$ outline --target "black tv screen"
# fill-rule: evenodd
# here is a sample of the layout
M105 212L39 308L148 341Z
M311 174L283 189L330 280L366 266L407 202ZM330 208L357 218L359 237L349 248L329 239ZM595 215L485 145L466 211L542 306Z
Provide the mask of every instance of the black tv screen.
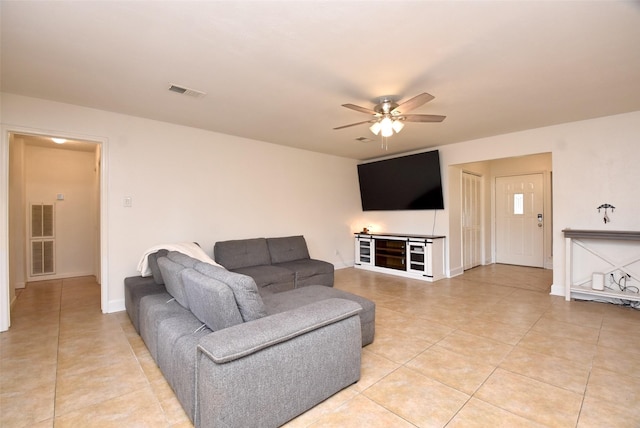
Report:
M438 150L428 152L357 165L362 205L363 211L388 210L425 210L444 209L440 166L439 157Z

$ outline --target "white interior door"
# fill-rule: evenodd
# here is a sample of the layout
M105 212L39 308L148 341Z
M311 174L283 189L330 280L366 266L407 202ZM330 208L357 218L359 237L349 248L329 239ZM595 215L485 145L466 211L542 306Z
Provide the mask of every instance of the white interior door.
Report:
M463 264L464 270L470 269L481 264L481 196L480 177L476 175L463 172L462 177L462 226L463 248Z
M543 181L543 174L529 174L517 176L501 177L496 178L496 262L501 263L537 267L543 267L544 256Z

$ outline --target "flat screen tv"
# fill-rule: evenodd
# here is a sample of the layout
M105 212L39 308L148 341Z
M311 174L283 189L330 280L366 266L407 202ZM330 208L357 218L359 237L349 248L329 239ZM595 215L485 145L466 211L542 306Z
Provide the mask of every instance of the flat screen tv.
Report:
M439 152L437 150L423 153L367 163L357 165L362 206L364 211L409 210L427 210L444 209Z

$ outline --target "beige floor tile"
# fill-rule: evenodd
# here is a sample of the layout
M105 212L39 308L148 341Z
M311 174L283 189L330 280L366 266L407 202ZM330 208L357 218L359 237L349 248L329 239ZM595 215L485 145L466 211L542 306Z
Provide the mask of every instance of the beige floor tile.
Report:
M376 333L374 342L367 347L368 351L379 355L399 364L405 363L413 358L431 346L434 343L427 341L402 335L397 333L391 329L379 329Z
M99 369L109 370L108 367L114 365L123 364L134 360L135 357L127 340L121 335L114 337L92 337L73 339L74 340L61 341L58 353L58 370L62 376L66 376L77 375Z
M481 387L475 395L479 399L515 414L542 424L555 427L574 427L577 421L583 396L524 376L506 371L498 368Z
M151 388L153 393L163 409L165 416L169 424L173 425L186 422L191 423L189 417L185 412L170 386L165 379L160 379L151 384Z
M463 355L448 350L436 344L406 364L406 366L417 371L426 376L467 394L473 394L495 369L494 365L485 364L478 362L476 358Z
M460 330L474 335L487 338L510 345L516 345L528 331L529 327L521 327L488 320L479 318L476 318L471 322L461 327Z
M144 374L150 383L154 383L161 379L163 381L164 377L161 371L152 357L150 353L147 352L143 354L136 355L136 358Z
M631 308L585 301L569 301L548 295L553 273L548 270L492 264L465 271L464 275L431 283L348 268L336 271L335 287L376 301L376 337L373 345L363 348L361 380L288 423L286 427L365 426L536 426L534 420L546 426L575 426L580 399L584 401L578 427L637 426L640 370L640 311ZM56 426L141 426L186 427L192 426L125 312L103 315L99 308L100 288L91 277L29 283L19 294L11 314L11 329L0 336L0 427L52 427L56 408ZM130 407L139 391L145 402L134 407L148 410L142 415ZM500 364L487 378L485 370ZM476 391L468 401L458 399ZM154 419L159 409L164 419ZM441 408L434 398L445 400ZM409 357L424 345L421 353ZM590 376L585 388L585 372Z
M577 427L580 428L600 428L605 427L628 428L637 428L640 424L640 407L636 405L628 406L630 405L609 401L604 406L601 399L590 396L586 396L584 400Z
M559 339L555 337L544 335L534 332L530 332L520 341L519 346L544 354L579 362L581 364L590 364L596 352L596 345L581 341L570 339Z
M501 362L504 358L513 348L513 346L498 342L494 340L478 336L460 331L456 331L436 344L442 347L459 354L475 358L478 362L496 366Z
M384 308L376 308L376 318L377 322L376 335L376 341L379 332L384 334L387 330L392 334L396 334L434 343L440 340L452 332L453 328L434 322L428 322L423 319L407 316L394 311L389 311Z
M414 426L388 410L362 395L359 395L334 411L323 416L313 423L307 426L310 428L387 428L391 427L398 428L414 428Z
M57 367L55 359L50 362L19 359L3 359L0 363L0 392L22 392L41 388L46 389L55 383L57 374Z
M573 324L584 327L600 329L604 318L598 305L602 306L602 303L587 301L573 301L569 302L563 301L552 306L543 316L544 319L551 319L562 322Z
M45 421L53 418L54 414L54 405L55 389L54 384L50 382L46 385L39 385L31 389L3 390L0 394L0 427L29 427L39 422Z
M23 365L22 369L30 364L44 364L55 363L57 359L58 337L47 335L45 336L37 336L29 338L25 340L8 340L3 342L0 354L3 360L1 364Z
M163 410L148 386L139 390L94 404L84 408L56 417L55 424L56 428L95 427L107 428L111 427L116 428L137 426L142 427L163 427L168 425Z
M555 337L562 339L570 339L577 340L593 344L597 343L600 332L599 328L586 327L542 317L531 329L531 331L548 336Z
M485 320L509 325L513 325L520 328L529 329L538 321L544 312L540 313L540 309L535 308L528 310L523 310L523 308L511 307L507 302L499 302L479 314L476 319Z
M640 356L636 353L618 349L599 346L597 349L596 354L593 360L593 367L602 369L633 377L640 378Z
M600 346L617 349L622 351L631 352L638 354L640 354L640 333L634 330L608 330L602 329L599 336L598 345Z
M590 365L574 361L542 354L523 347L516 347L505 359L500 365L500 368L516 373L562 388L584 395L590 370Z
M99 403L103 401L121 396L146 387L149 383L136 360L132 358L131 360L86 372L58 377L56 388L56 395L55 408L56 416L60 416L87 406Z
M421 427L440 427L445 425L469 399L470 396L405 367L401 367L364 392L364 395L415 425Z
M623 406L630 406L637 407L640 400L640 378L632 377L625 374L615 373L610 371L597 368L592 368L587 386L586 395L604 401L617 403Z
M418 318L423 319L429 322L435 323L453 328L459 328L472 322L475 315L462 311L455 307L441 307L435 305L423 310L418 309L414 311L409 311L412 313Z
M472 397L465 405L447 425L447 428L512 428L516 427L521 428L542 428L545 426L538 423L524 418Z
M378 355L368 350L368 346L363 349L361 364L361 379L353 386L359 391L363 391L365 390L398 368L400 364Z

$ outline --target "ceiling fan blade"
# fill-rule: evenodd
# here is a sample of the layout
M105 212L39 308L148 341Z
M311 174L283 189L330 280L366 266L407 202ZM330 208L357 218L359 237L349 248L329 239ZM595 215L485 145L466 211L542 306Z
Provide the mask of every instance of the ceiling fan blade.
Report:
M364 121L356 123L346 125L338 127L332 128L335 130L337 130L354 126L361 125L361 124L374 122L376 120L367 120L369 121Z
M435 97L427 93L422 93L410 99L399 105L394 109L393 108L392 113L395 112L406 113L434 99Z
M342 106L356 111L368 114L375 115L377 114L374 110L362 107L352 104L343 104Z
M431 115L415 114L410 115L403 115L401 116L405 121L410 122L441 122L447 117L440 115Z

